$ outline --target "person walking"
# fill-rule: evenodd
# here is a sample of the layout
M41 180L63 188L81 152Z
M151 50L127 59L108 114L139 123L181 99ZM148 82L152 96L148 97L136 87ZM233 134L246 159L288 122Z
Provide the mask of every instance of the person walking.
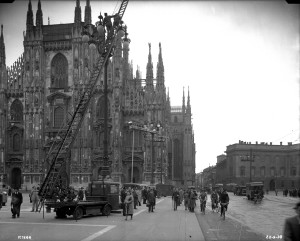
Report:
M126 216L125 201L126 195L127 197L126 189L127 188L123 187L120 194L121 203L121 207L123 211L123 216Z
M142 194L143 204L146 204L147 196L147 191L146 187L143 187Z
M180 200L179 205L181 205L183 201L184 196L184 192L182 188L180 188L179 192L179 196Z
M187 190L185 191L184 192L184 202L185 210L187 210L189 205L189 194Z
M31 212L38 212L38 207L39 197L38 195L39 187L37 188L34 186L30 194L31 199L32 203L32 208Z
M293 217L289 218L288 217L285 221L283 236L283 240L286 241L299 241L300 239L300 202L298 202L294 208L296 211L297 215Z
M130 215L131 217L131 221L133 217L134 206L133 201L134 203L133 197L131 193L132 192L128 190L126 193L126 197L124 201L125 205L126 216L125 220L127 220L127 216Z
M141 206L142 198L142 193L141 189L137 189L136 192L138 196L138 206Z
M138 195L136 191L136 187L134 188L133 189L132 193L134 200L134 209L137 209L138 201Z
M21 205L23 201L23 196L21 192L20 193L18 188L15 188L14 192L12 194L12 199L11 204L12 218L16 218L16 215L19 219L20 215L20 211Z
M153 208L155 204L155 197L154 190L151 188L147 195L147 200L148 212L151 213L149 212L154 212L153 209L155 208Z
M178 190L176 187L172 195L172 198L174 206L174 211L178 210L177 209L177 205L178 206L180 200L178 199L180 199L180 195Z

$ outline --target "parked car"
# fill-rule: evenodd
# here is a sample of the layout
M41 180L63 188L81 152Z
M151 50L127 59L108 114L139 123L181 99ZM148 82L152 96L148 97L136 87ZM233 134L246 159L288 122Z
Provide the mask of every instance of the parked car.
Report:
M7 193L7 189L5 189L1 188L0 191L0 192L2 195L2 206L5 206L7 202L7 198L8 194Z

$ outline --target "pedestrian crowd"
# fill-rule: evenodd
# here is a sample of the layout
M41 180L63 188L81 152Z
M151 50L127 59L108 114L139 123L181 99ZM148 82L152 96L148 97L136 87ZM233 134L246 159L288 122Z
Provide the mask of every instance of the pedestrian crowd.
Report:
M154 187L143 187L142 190L140 188L136 187L123 187L121 190L120 194L121 198L121 207L123 211L123 216L126 216L125 221L129 215L132 219L133 217L134 209L138 209L137 207L143 205L141 204L145 204L148 208L148 212L154 212L155 206L156 205L157 191Z
M300 188L296 189L296 188L292 189L283 189L283 196L287 197L289 194L289 197L296 197L300 198Z

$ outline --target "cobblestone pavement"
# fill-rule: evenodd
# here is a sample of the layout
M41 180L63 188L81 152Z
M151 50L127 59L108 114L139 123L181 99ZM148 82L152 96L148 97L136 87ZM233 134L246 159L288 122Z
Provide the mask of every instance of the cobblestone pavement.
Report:
M236 196L229 192L230 202L226 216L226 220L220 220L219 215L211 212L211 208L210 195L208 195L207 211L205 215L198 213L196 214L206 240L267 240L270 236L275 238L276 240L280 240L283 233L284 222L286 218L296 215L294 208L295 203L299 202L299 198L289 197L283 197L282 194L277 196L274 193L270 192L265 197L261 203L254 204L253 201L247 200L246 196Z

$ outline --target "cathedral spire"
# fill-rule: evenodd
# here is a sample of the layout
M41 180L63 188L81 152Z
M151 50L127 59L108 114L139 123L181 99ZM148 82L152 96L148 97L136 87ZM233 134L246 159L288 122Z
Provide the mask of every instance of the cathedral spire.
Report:
M162 52L161 43L159 43L159 53L157 67L157 82L156 89L163 89L164 85L164 68L162 56Z
M91 11L90 0L86 0L85 13L85 21L84 19L85 24L91 24Z
M183 93L182 106L182 112L185 113L185 99L184 86L183 89Z
M29 0L28 7L27 15L26 24L26 29L28 32L33 30L34 23L33 18L33 14L31 0Z
M38 2L38 8L36 14L36 26L38 29L42 29L41 28L43 24L43 15L41 7L41 3L40 0Z
M1 25L1 29L0 44L0 67L5 66L6 66L6 62L5 47L4 40L3 29L3 25Z
M74 22L76 26L79 26L81 23L81 13L80 0L76 0L75 14L74 18Z
M187 110L188 114L191 114L191 110L190 99L189 86L188 89L188 93L187 106Z
M146 76L146 86L150 86L153 87L153 65L152 61L151 48L151 43L148 43L149 47L148 61L147 65Z

